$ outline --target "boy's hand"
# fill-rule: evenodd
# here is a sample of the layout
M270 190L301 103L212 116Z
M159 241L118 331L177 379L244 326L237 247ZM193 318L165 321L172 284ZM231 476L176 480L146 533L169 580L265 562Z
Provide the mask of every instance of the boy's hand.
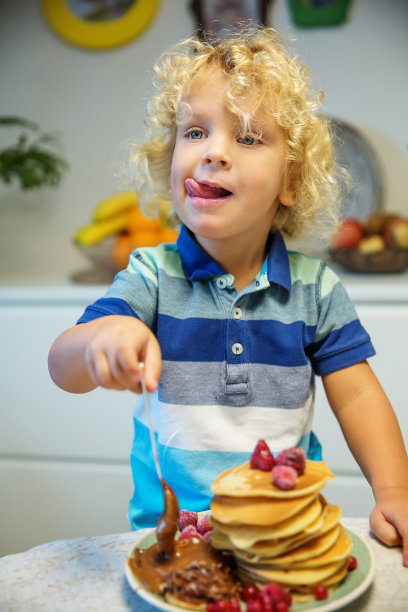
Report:
M384 488L379 494L376 494L376 506L370 516L370 526L375 535L388 546L398 546L402 545L403 565L408 568L408 489L395 487Z
M137 393L141 392L140 381L143 374L145 378L146 388L150 393L157 389L161 371L161 352L157 339L145 324L138 319L133 317L112 315L98 319L91 337L85 347L84 352L85 364L89 375L95 385L108 389L129 390ZM140 365L142 361L144 365L144 372Z

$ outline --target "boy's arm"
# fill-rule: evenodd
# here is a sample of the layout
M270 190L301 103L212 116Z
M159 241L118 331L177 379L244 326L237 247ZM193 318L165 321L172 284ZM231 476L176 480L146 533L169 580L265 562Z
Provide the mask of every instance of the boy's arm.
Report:
M370 366L364 362L321 377L329 402L340 425L348 445L373 490L376 506L370 517L370 525L376 535L384 542L389 545L403 544L403 564L408 567L408 460L401 431L395 414L387 397Z
M50 375L55 384L64 390L74 393L85 393L99 386L109 389L128 390L139 392L141 375L140 362L144 362L144 375L147 389L151 392L155 391L160 377L161 365L161 354L158 342L154 335L144 323L135 317L116 315L110 315L77 325L65 331L54 341L49 353L48 364Z

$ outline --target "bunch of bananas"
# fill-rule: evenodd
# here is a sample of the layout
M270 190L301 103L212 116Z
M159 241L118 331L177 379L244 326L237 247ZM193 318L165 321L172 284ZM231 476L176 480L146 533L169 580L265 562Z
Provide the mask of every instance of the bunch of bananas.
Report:
M171 206L161 199L157 201L160 211L159 217L154 219L147 218L142 212L139 206L139 200L135 191L124 191L116 194L98 203L93 211L91 222L79 228L73 237L75 244L84 249L90 248L100 244L109 238L114 238L111 248L110 263L119 269L127 265L129 256L132 250L138 247L151 246L166 242L174 242L177 238L178 233L167 226L166 219Z

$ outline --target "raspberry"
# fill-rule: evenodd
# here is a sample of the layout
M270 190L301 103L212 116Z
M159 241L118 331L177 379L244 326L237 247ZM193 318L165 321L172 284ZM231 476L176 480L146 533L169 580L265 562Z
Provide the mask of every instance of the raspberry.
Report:
M213 530L208 530L210 531L206 531L202 536L203 539L207 541L211 542L211 531Z
M288 490L293 489L296 483L298 476L298 472L292 467L284 465L276 465L272 471L272 479L274 484L279 488L284 490Z
M248 599L246 602L246 612L264 612L264 607L263 602L259 599Z
M288 604L285 601L281 600L277 602L276 602L274 606L274 612L289 612L290 608Z
M276 464L289 466L293 468L297 471L299 475L303 474L306 464L306 456L304 450L300 447L293 447L284 450L279 453L276 458Z
M201 538L201 536L194 525L187 525L181 532L178 539L181 540L190 538L195 537L197 537Z
M255 599L257 598L259 593L260 593L259 589L254 585L249 585L245 587L244 587L241 594L244 601L246 601L250 599Z
M190 525L197 526L198 519L198 515L196 512L190 511L183 509L184 510L180 510L179 517L179 528L181 532L186 526Z
M264 440L259 440L251 456L250 461L250 467L253 469L258 469L264 471L270 471L275 464L275 460L267 444Z
M209 519L209 515L205 515L198 521L197 526L197 531L202 535L203 535L207 532L212 530L213 528L211 524L210 526Z
M231 600L230 603L230 609L229 607L230 612L240 612L241 610L240 604L239 600Z
M358 565L357 559L355 557L351 556L349 560L348 570L352 571L356 569Z
M228 601L224 600L218 600L215 604L214 612L229 612L230 610L230 604Z
M284 595L284 591L282 587L277 583L269 583L264 586L261 591L261 598L264 599L269 598L273 602L280 601Z
M327 599L328 595L328 588L324 585L317 585L314 590L315 598L318 600L322 600Z

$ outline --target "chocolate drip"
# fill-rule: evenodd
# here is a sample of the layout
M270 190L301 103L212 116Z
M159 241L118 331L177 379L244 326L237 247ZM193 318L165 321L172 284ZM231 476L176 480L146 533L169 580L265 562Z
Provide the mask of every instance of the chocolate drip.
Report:
M163 489L164 503L164 510L158 520L156 531L157 543L157 550L158 556L164 559L171 558L174 552L174 539L178 528L179 508L177 497L171 487L161 478L161 484Z

